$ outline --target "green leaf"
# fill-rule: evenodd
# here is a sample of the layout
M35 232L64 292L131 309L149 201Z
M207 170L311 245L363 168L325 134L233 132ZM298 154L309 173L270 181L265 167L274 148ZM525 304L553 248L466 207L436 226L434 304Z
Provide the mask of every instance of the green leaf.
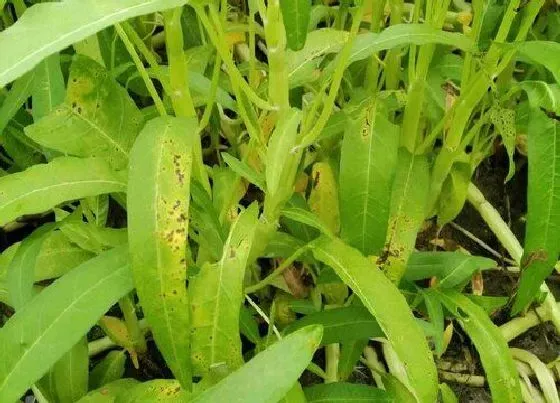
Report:
M126 191L126 181L121 174L112 170L105 161L93 158L89 159L84 159L72 157L60 157L47 164L38 164L22 172L9 175L0 178L0 226L3 226L9 222L23 215L41 213L50 209L63 202L101 194Z
M227 153L221 153L222 157L228 166L235 172L250 182L254 184L264 191L266 190L265 184L265 180L264 175L256 171L246 163L239 160L231 155Z
M120 379L112 382L100 388L90 392L88 394L78 401L78 403L113 403L119 393L127 391L131 389L139 383L136 379L127 378L125 379Z
M57 361L80 340L80 339L113 304L132 290L133 284L128 265L128 249L118 248L105 253L84 263L44 290L8 320L0 332L0 401L12 402L17 399Z
M280 6L282 13L288 48L295 51L302 49L306 40L311 10L311 0L280 0Z
M6 97L0 107L0 134L2 134L8 125L9 121L14 117L19 109L26 101L32 92L34 80L35 72L30 72L16 81L12 86Z
M330 403L341 402L350 403L373 402L394 402L394 398L384 390L365 385L340 382L335 383L315 385L304 389L305 394L308 403Z
M491 259L478 256L474 256L459 252L416 252L411 254L404 277L407 281L413 281L435 277L439 280L438 287L443 288L454 288L470 280L473 274L478 270L488 270L496 267L497 263Z
M390 280L371 262L356 250L338 239L330 239L323 236L313 243L312 250L315 258L332 267L339 276L354 292L377 321L400 360L405 366L410 384L412 390L420 401L432 402L436 400L437 386L437 375L431 352L426 341L422 330L416 321L404 297Z
M450 46L463 50L470 51L474 50L475 46L470 38L463 34L452 32L448 32L437 29L428 24L399 24L393 25L384 30L380 33L369 32L358 35L353 43L347 65L357 61L365 59L380 51L391 49L406 45L421 45L433 43ZM331 77L338 62L340 56L338 56L327 67L323 73L325 77Z
M338 343L351 342L356 340L373 338L374 337L384 337L384 334L375 319L366 308L360 307L346 307L326 310L308 315L294 322L285 329L284 333L289 334L305 326L316 324L323 326L323 336L321 344L326 345L334 343Z
M188 228L189 188L192 161L191 144L193 137L198 133L196 119L162 117L149 121L138 137L131 152L129 172L129 186L127 195L129 242L133 274L140 303L149 322L157 345L171 370L185 388L190 390L191 378L189 343L190 321L186 283L187 278L186 241Z
M279 403L307 403L307 401L303 390L300 383L296 382L293 386L288 392L282 399L277 402Z
M58 278L65 274L80 264L94 257L96 255L81 248L70 242L66 236L60 231L53 231L48 234L43 242L39 253L37 257L34 269L34 281L39 282L45 280Z
M124 375L126 359L126 354L124 350L120 350L118 351L111 351L98 363L96 365L91 372L89 378L89 389L96 389L116 380L120 379Z
M430 177L428 161L425 155L411 155L405 148L401 148L399 152L398 163L392 191L389 227L387 235L386 248L388 257L386 271L391 280L398 282L405 271L406 264L411 252L414 250L417 234L422 224L426 214L426 208Z
M114 403L156 402L163 402L168 401L177 403L189 401L189 393L181 389L179 382L177 380L163 379L157 379L135 385L133 387L118 393Z
M534 63L541 64L552 73L557 83L560 83L560 43L549 41L526 41L514 45L521 56L528 59Z
M454 315L457 321L473 342L480 356L492 395L493 402L499 403L504 402L521 402L521 393L517 371L506 342L501 334L500 330L494 325L484 310L463 295L453 290L438 291L434 289L433 292L450 312Z
M528 180L527 219L524 254L521 263L522 274L515 302L512 309L513 314L519 313L531 302L545 278L551 273L560 253L560 122L553 116L549 116L548 112L560 114L560 88L556 85L550 85L540 82L524 82L521 87L527 91L531 108L530 113L528 133Z
M453 220L462 210L466 199L468 186L470 182L472 173L471 165L467 163L457 162L453 165L443 184L442 190L439 198L437 214L438 224L443 225ZM511 175L515 172L513 160L510 160L510 168L513 168ZM515 144L513 144L512 155L515 148ZM513 140L515 143L515 136Z
M281 210L281 215L286 218L319 230L322 233L329 236L334 236L334 235L327 225L318 218L314 213L303 208L295 207L289 207Z
M358 249L365 255L378 255L385 243L389 217L392 185L395 173L397 162L399 139L399 128L389 122L379 105L373 101L364 107L360 116L353 124L349 125L345 133L342 144L340 167L340 209L342 229L341 238L350 245Z
M348 32L326 28L313 31L308 34L303 49L296 51L286 50L286 61L290 88L296 87L319 77L316 71L319 67L319 63L325 55L339 52L348 38Z
M7 273L6 283L8 287L10 305L18 310L24 307L34 296L33 284L34 282L34 271L37 259L43 243L49 233L53 228L53 224L48 224L41 227L36 230L22 241L9 265Z
M60 65L60 55L56 53L43 60L35 69L35 74L32 91L32 110L33 118L35 122L46 116L64 101L65 95L65 86L64 79Z
M433 327L433 341L438 359L444 352L444 325L445 327L443 309L439 300L432 293L431 288L422 289L420 293L423 297L430 321Z
M143 116L125 89L121 87L100 64L84 56L76 56L71 66L68 89L64 103L38 122L25 128L25 134L42 146L70 155L85 157L104 157L117 169L126 167L130 150L144 122Z
M52 370L52 375L54 382L57 398L57 402L64 403L73 403L77 401L82 397L87 394L88 390L89 362L87 337L83 336L78 343L59 360L57 361Z
M244 298L243 289L243 279L258 220L258 204L253 204L247 210L243 211L232 225L228 238L225 243L222 258L215 264L205 264L198 275L191 279L189 287L191 294L192 324L192 347L193 365L197 374L206 374L218 364L223 363L227 366L228 371L232 371L243 365L243 360L239 335L240 308Z
M251 342L258 345L260 338L260 336L257 323L253 317L253 315L249 309L245 306L241 304L240 317L240 332Z
M338 368L339 380L344 381L348 379L353 372L363 352L365 347L368 345L369 339L364 339L343 343L341 344L339 361Z
M53 2L35 5L29 8L16 23L0 33L0 52L3 56L0 62L0 87L24 74L49 55L59 52L71 44L86 38L104 28L133 17L185 4L186 0L122 0L118 2L111 0L67 0L63 2Z
M439 387L442 403L459 403L459 402L455 394L451 388L446 384L442 382L439 386Z
M320 326L309 326L291 334L269 347L242 367L203 393L195 397L192 401L200 403L204 402L212 403L216 402L247 403L276 402L282 398L292 387L311 360L313 355L321 340L322 330Z

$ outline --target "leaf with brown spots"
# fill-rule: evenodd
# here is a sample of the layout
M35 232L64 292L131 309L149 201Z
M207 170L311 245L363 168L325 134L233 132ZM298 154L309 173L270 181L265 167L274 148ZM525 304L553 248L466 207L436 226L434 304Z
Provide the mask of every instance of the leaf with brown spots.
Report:
M157 345L173 373L185 389L189 389L191 382L190 355L190 320L187 290L186 241L188 228L189 188L192 160L192 140L197 134L197 123L195 119L165 117L151 120L141 132L131 152L129 172L128 204L129 242L132 266L137 292L145 315L152 328L153 335Z
M120 86L110 73L95 61L84 56L77 56L72 63L65 102L56 108L36 124L26 127L25 133L40 145L70 155L85 157L101 157L107 159L114 168L121 168L127 165L129 152L144 122L143 116L125 89Z
M207 264L203 266L199 274L192 279L189 287L191 292L192 320L193 331L192 338L192 350L194 370L196 374L207 374L213 366L225 363L229 372L238 368L243 364L239 326L240 308L243 301L243 281L250 251L258 221L258 204L253 204L248 209L241 213L230 229L229 235L224 247L221 259L215 264Z

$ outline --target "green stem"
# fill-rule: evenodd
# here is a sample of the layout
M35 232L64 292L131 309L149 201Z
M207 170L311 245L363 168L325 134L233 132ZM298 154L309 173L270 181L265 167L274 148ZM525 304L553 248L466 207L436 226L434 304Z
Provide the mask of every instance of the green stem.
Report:
M499 328L504 338L507 342L511 341L531 328L551 320L550 310L544 306L539 306L533 311L528 312L525 316L517 317L502 325ZM556 303L559 310L560 310L560 303Z
M519 266L523 253L523 248L509 227L502 218L499 213L484 197L484 196L476 186L471 183L468 188L467 195L467 199L479 213L490 229ZM560 335L560 307L556 302L546 283L543 283L539 289L546 294L543 306L550 314L550 319Z
M357 34L362 18L364 10L364 2L357 9L354 14L350 33L348 40L343 48L334 73L328 95L320 115L310 131L304 135L298 147L302 148L312 144L318 138L332 113L334 107L334 103L340 87L344 71L346 68L350 55L351 49Z
M338 343L328 344L325 348L326 366L325 372L326 376L325 383L333 383L339 381L338 373L338 369L340 354L340 344Z
M125 46L132 59L152 98L154 102L156 108L160 116L166 116L167 114L163 103L158 94L156 89L145 68L140 58L137 53L135 48L124 29L120 24L115 24L115 29Z
M225 41L223 32L216 33L216 30L220 27L213 28L211 23L202 6L193 6L212 43L220 55L226 66L233 85L237 85L255 105L262 109L268 110L272 109L271 105L266 101L262 99L258 96L244 79L234 63L232 56ZM213 8L210 5L210 12L213 12Z
M147 350L147 345L136 314L136 311L131 295L128 295L119 300L119 306L123 314L125 323L132 342L135 347L135 350L140 353L145 353Z
M203 115L200 122L199 127L199 131L202 131L208 124L210 120L211 115L215 101L216 96L219 82L220 69L221 59L219 55L216 55L215 64L214 62L211 84L210 92Z
M285 30L280 10L279 0L269 0L267 8L266 18L263 17L268 54L269 76L269 99L272 103L274 108L278 111L280 117L288 110L289 106L288 72L286 66L285 55L286 39Z
M294 252L289 258L284 260L281 265L277 268L268 276L256 284L248 287L244 289L245 294L249 294L254 293L259 290L273 283L276 278L282 274L284 270L288 268L304 253L309 249L309 246L305 245Z
M181 24L181 15L183 10L182 6L177 8L164 12L164 20L166 44L169 68L171 91L170 95L176 116L183 117L195 117L196 113L189 90L188 83L188 68L183 46L183 34Z

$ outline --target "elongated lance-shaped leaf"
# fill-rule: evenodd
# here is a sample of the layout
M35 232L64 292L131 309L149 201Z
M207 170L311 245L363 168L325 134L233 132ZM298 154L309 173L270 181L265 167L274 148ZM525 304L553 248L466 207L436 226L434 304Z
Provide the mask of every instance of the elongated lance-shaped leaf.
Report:
M480 356L492 395L492 401L497 403L516 402L521 402L521 393L517 371L506 342L498 329L492 322L485 311L465 296L454 290L438 290L434 289L432 294L437 296L443 304L455 317L457 321L469 336L476 348Z
M111 351L94 367L89 376L89 388L93 390L103 386L120 378L124 375L127 356L124 350L118 351Z
M101 194L126 191L126 178L119 172L112 170L106 161L94 158L84 159L73 157L60 157L47 164L38 164L22 172L11 174L0 178L0 227L23 215L41 213L50 209L63 202Z
M182 389L178 381L169 379L157 379L146 382L140 383L117 394L114 403L125 403L148 402L165 402L167 401L172 403L189 402L189 393Z
M65 97L65 85L60 63L60 55L56 53L43 60L35 69L35 74L32 91L32 97L33 107L32 111L34 121L36 122L47 115L63 102Z
M347 403L359 403L368 402L387 403L395 401L394 396L384 390L366 385L340 382L335 383L321 384L312 386L304 389L305 395L308 403L344 402Z
M192 353L194 369L197 374L205 374L212 368L219 364L225 364L228 370L232 371L240 367L243 363L239 333L240 308L243 301L243 281L245 274L245 270L258 222L258 206L254 203L247 210L243 211L231 226L229 236L224 246L222 258L215 264L207 264L203 266L199 274L191 280L189 288L191 293L192 327Z
M529 177L528 186L528 207L524 254L521 262L522 274L515 302L512 311L513 315L520 312L531 302L545 278L551 273L560 253L560 122L549 114L560 114L560 88L556 85L552 85L541 82L525 82L522 86L528 95L531 108L529 117L528 138Z
M194 398L191 402L204 403L224 402L239 403L277 402L290 390L300 375L312 359L313 355L321 340L322 327L315 325L303 328L291 334L269 347L242 367L209 389Z
M437 388L437 374L432 355L422 330L416 321L404 297L395 286L371 261L366 258L357 250L349 246L339 239L322 236L317 240L313 242L312 251L315 258L333 268L338 275L355 293L377 321L400 360L406 369L409 382L409 386L420 402L436 402Z
M48 115L33 125L26 127L25 134L42 146L70 155L85 157L102 157L107 159L113 167L119 169L127 166L129 152L144 122L143 116L125 89L120 86L107 70L92 59L79 55L72 62L65 101Z
M0 33L0 53L3 57L0 61L0 88L30 70L43 59L103 29L116 23L136 16L183 5L187 0L123 0L116 2L112 0L66 0L66 1L37 4L29 8L19 20L12 26Z
M425 212L429 186L429 168L426 156L420 155L411 155L405 148L401 148L399 152L398 163L394 181L391 199L391 207L386 249L387 258L385 270L390 279L398 284L405 270L407 261L415 246L417 234L425 217Z
M131 152L129 172L128 205L129 242L132 267L138 295L146 317L151 326L155 341L170 368L185 389L189 390L192 383L190 365L190 320L187 289L186 239L188 229L189 193L192 159L192 140L198 131L196 119L166 117L150 120L140 134Z
M311 0L279 0L286 36L287 44L290 49L295 50L302 49L306 40L311 11Z
M84 335L77 344L60 359L56 363L52 369L52 375L56 391L57 401L63 403L72 403L77 401L82 397L88 393L89 361L87 337Z
M340 230L340 218L338 194L337 183L335 178L335 174L331 166L328 162L316 162L313 166L311 175L312 183L309 199L309 206L311 210L327 227L331 233L338 234Z
M35 76L35 72L30 72L16 81L11 88L2 104L0 108L0 135L4 130L9 122L14 116L20 108L26 101L32 91Z
M109 383L101 387L90 392L85 396L78 401L78 403L114 403L116 398L122 393L126 393L128 391L132 389L140 383L136 380L131 378L124 378Z
M10 304L15 310L19 310L33 298L34 294L33 286L34 282L34 269L43 244L54 227L52 223L40 227L22 241L9 265L6 280L8 288Z
M386 239L390 207L392 184L396 170L399 139L399 132L397 127L391 124L375 102L370 102L363 108L360 118L346 130L342 144L340 168L340 208L342 232L341 237L350 245L357 248L365 255L378 255L383 247Z
M526 41L515 45L515 47L524 58L528 58L531 62L544 65L553 75L559 85L560 83L560 43L549 41Z
M106 311L123 296L133 290L133 283L128 264L128 248L116 248L84 263L44 290L10 318L0 331L0 402L14 402L55 363L80 340Z

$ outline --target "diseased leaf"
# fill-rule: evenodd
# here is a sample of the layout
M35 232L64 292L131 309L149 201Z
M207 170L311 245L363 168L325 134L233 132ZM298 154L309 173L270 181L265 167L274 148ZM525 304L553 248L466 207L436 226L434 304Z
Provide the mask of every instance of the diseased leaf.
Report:
M516 113L515 109L503 108L499 106L494 106L489 113L491 122L499 135L500 135L507 152L509 160L509 164L508 173L505 182L509 181L513 176L515 172L515 164L513 156L515 151L516 145L517 130L516 129Z
M15 24L0 33L0 52L3 56L0 62L0 88L30 70L43 59L103 29L116 23L136 16L183 5L186 0L123 0L116 2L109 0L67 0L63 2L54 2L37 4L29 8Z
M33 107L32 112L35 123L46 116L64 101L65 95L65 86L64 79L60 65L60 55L55 53L39 63L35 69L35 74L32 91L32 97Z
M346 129L342 144L340 168L340 209L342 229L341 238L350 245L358 249L365 255L379 255L385 243L389 218L392 184L394 178L397 161L399 138L399 128L389 122L378 104L373 101L364 107L359 118Z
M127 93L111 76L109 72L96 62L84 56L76 56L71 66L69 81L65 102L41 120L25 129L27 135L40 145L70 155L85 157L99 157L106 158L114 168L119 169L127 166L129 152L144 122L142 114Z
M312 251L316 259L333 268L338 275L353 291L360 299L364 305L375 318L400 360L406 368L411 390L420 401L435 402L437 391L437 375L434 362L423 333L410 310L404 297L390 280L371 262L356 250L338 239L330 239L324 236L313 242Z
M123 349L116 351L110 351L92 370L89 377L89 388L93 390L119 379L124 375L126 358L126 354Z
M181 384L188 390L191 384L190 353L190 318L186 285L187 276L186 241L188 231L189 189L192 160L192 139L198 133L195 119L164 117L150 120L140 134L131 152L129 172L129 185L127 197L129 242L132 267L138 296L158 347L170 368Z
M315 385L304 389L305 395L308 403L328 403L343 402L347 403L376 402L394 402L394 398L390 394L383 390L366 385L340 382L334 383Z
M239 337L239 331L240 311L243 300L243 279L257 224L258 206L254 204L240 214L236 221L232 224L228 238L225 243L222 258L215 264L205 264L198 275L190 280L189 289L191 293L192 327L192 352L194 369L196 374L207 374L212 368L221 363L225 364L229 372L235 370L243 365L243 358L241 352L241 341Z
M290 390L312 358L313 354L321 341L322 331L321 326L309 326L289 335L266 349L242 367L206 391L192 399L192 403L210 403L226 401L233 403L248 403L277 402ZM253 382L256 378L260 382Z
M334 343L338 343L351 342L356 340L367 339L375 337L383 337L384 333L366 308L360 307L345 307L343 308L330 309L308 315L292 323L283 331L287 334L291 333L305 326L312 325L322 325L324 330L321 344L326 345Z
M287 44L289 48L295 51L302 49L305 43L310 19L311 7L311 0L280 0L280 6L286 34Z
M120 379L112 382L98 389L92 391L77 402L80 403L114 403L116 398L119 393L127 391L133 388L136 385L140 383L136 380L131 378L124 379Z
M506 402L521 402L521 393L517 371L506 342L498 329L492 322L484 310L456 291L451 290L439 291L434 289L433 293L440 299L443 304L455 317L457 321L469 336L476 348L480 356L492 395L492 400L497 403Z
M309 206L311 210L326 226L331 234L338 234L340 230L340 217L338 197L338 190L334 172L332 168L328 162L316 162L313 166L311 176L312 183L309 198Z
M392 191L389 229L387 234L386 249L387 258L386 265L386 272L391 280L398 283L405 271L406 264L411 252L414 250L417 234L425 217L430 177L428 162L426 156L420 155L411 155L404 147L399 150L398 164Z
M545 278L551 273L560 253L560 122L546 112L560 114L560 88L556 85L551 85L541 82L523 82L522 87L527 92L531 108L530 112L528 132L528 155L529 165L528 182L527 219L524 254L521 263L522 274L515 302L512 309L513 314L519 313L531 302Z
M8 175L0 178L0 226L3 226L9 222L23 215L41 213L50 209L61 203L89 196L101 194L126 191L126 180L120 172L113 171L105 161L93 158L89 159L83 159L72 157L60 157L47 164L38 164L24 171Z
M163 402L167 401L172 402L189 402L189 393L182 390L178 381L177 380L163 379L157 379L137 384L132 387L117 394L117 396L114 402L117 403L154 402Z
M132 290L133 284L128 265L128 249L118 248L105 253L84 263L43 291L9 319L0 331L0 401L14 402L57 361L74 346L107 309Z

